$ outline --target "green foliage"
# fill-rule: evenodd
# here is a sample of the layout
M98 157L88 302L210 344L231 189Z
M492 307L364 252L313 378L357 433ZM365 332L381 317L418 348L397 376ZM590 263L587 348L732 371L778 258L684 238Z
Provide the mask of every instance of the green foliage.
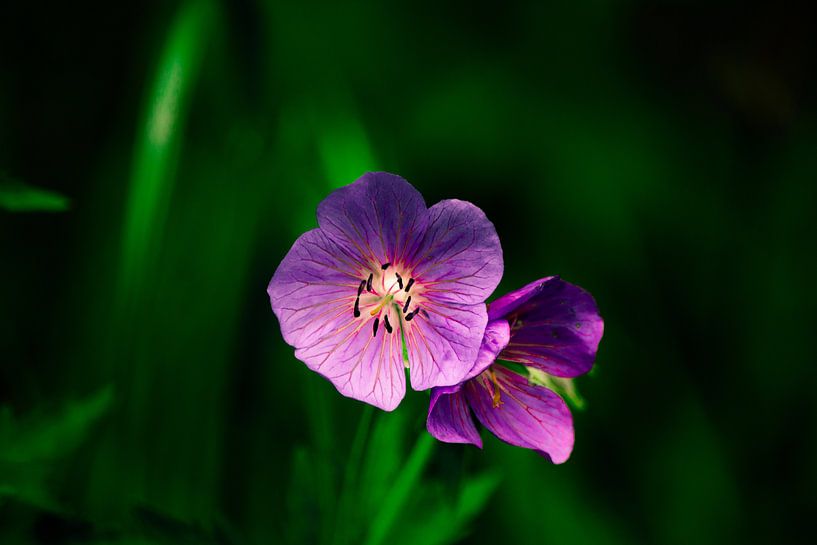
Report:
M453 488L446 487L440 479L429 474L427 467L433 455L435 442L430 435L410 424L408 411L399 409L393 413L378 413L370 430L372 408L363 411L357 433L343 465L346 469L337 501L333 499L326 504L325 491L334 487L322 481L322 466L333 465L339 454L335 451L321 456L319 449L296 448L293 455L291 479L287 496L287 524L284 530L286 543L330 543L336 545L363 543L374 545L384 543L410 544L418 542L436 544L452 543L466 535L473 521L486 506L500 481L497 474L487 472L463 476L455 481ZM313 518L334 520L327 533L323 527L310 523ZM407 452L407 438L419 432L419 437Z
M0 407L0 496L15 496L43 506L56 506L46 480L65 458L76 450L86 438L92 428L109 410L113 399L113 392L110 386L85 399L68 404L62 411L52 415L31 415L21 419L15 418L9 407Z
M0 174L0 208L10 212L59 212L68 210L70 205L69 199L55 192L28 185Z
M185 3L174 20L159 60L154 83L147 96L141 132L136 148L124 227L122 273L123 290L135 290L134 284L143 276L154 246L161 241L157 234L164 227L174 180L172 174L177 157L180 135L183 131L192 86L196 78L214 14L209 2L204 0Z

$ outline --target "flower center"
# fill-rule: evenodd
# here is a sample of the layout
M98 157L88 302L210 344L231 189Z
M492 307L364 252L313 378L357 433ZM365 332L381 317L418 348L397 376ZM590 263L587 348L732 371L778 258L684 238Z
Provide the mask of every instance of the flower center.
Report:
M364 318L375 317L373 325L373 336L376 336L381 322L387 334L394 331L393 324L412 321L422 309L419 304L423 299L421 286L411 277L407 273L391 263L384 263L370 272L366 277L361 280L357 290L357 296L354 302L353 313L355 318ZM364 316L363 311L368 311Z

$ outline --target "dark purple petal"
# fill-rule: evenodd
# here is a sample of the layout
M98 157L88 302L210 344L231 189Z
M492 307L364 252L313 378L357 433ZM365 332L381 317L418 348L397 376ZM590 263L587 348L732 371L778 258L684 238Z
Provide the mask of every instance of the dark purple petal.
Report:
M435 301L425 301L422 307L422 311L409 322L404 322L405 333L410 369L411 387L416 390L424 390L434 387L454 385L461 382L474 365L487 323L487 313L485 304L465 305L447 304Z
M571 415L564 401L555 393L544 387L530 385L527 379L496 364L464 386L466 399L480 422L500 439L515 446L533 449L546 456L554 463L558 464L566 461L570 455L574 441L574 434ZM499 389L496 396L497 384Z
M498 300L501 305L490 304L489 311L492 315L504 309L504 315L511 325L511 341L498 358L532 366L558 377L576 377L589 371L593 365L603 332L603 321L593 298L588 292L557 277L544 278L534 289L529 285ZM517 293L523 293L513 301L510 297Z
M457 200L444 200L429 209L430 221L421 245L410 262L414 267L412 274L428 299L463 304L482 303L493 292L500 280L503 272L503 261L501 245L494 226L480 209L471 203Z
M488 304L489 320L494 320L506 317L513 312L537 293L541 285L557 277L555 276L550 276L532 282L521 288L506 294L500 297Z
M478 375L490 366L496 360L499 353L507 346L510 336L510 326L506 320L500 319L488 323L473 367L463 379L463 381L470 379Z
M296 349L295 355L309 367L328 378L342 394L390 410L397 406L405 393L405 373L401 358L402 351L399 334L381 332L376 338L372 333L374 317L369 314L377 301L373 295L365 294L361 300L359 317L353 314L361 280L361 273L340 248L318 228L299 237L277 269L268 287L272 308L279 321L284 339Z
M427 429L432 436L441 441L449 443L469 443L482 448L482 441L474 422L460 385L432 389L427 421Z
M418 244L426 230L429 214L421 194L402 177L383 172L372 172L365 174L356 181L331 193L319 206L317 212L319 226L334 242L343 247L345 251L363 264L378 267L383 264L403 265L409 255L415 253Z

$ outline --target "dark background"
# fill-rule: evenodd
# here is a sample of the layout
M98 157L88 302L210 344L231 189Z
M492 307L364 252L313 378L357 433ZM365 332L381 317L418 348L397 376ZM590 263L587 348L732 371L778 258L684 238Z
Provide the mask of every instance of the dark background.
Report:
M813 543L817 477L814 325L817 270L814 250L817 155L815 10L780 4L650 2L514 3L429 2L303 5L247 2L3 4L0 25L0 543L560 543ZM455 196L484 208L503 241L506 271L499 293L554 273L593 292L607 324L595 370L576 382L586 406L575 410L576 449L561 467L485 435L485 450L425 440L426 393L411 392L395 413L381 413L337 394L332 386L294 359L269 308L265 285L297 235L315 225L314 210L324 195L370 169L397 172L418 187L429 204Z

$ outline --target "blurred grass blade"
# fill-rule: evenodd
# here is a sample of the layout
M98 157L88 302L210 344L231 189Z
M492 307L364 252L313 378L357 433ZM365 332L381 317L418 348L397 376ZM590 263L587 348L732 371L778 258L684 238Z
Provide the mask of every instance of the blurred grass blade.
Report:
M12 212L61 212L69 209L70 202L68 198L55 192L28 185L0 174L0 208Z
M494 472L485 472L472 477L466 477L459 488L456 497L452 497L451 490L442 487L437 483L425 481L413 491L408 505L401 510L398 523L394 526L399 526L400 531L391 533L388 537L389 545L411 545L419 542L425 545L445 545L460 541L468 535L473 521L483 510L500 482L498 474Z
M209 33L208 28L213 17L213 9L209 2L194 0L183 5L171 27L161 56L153 85L148 92L140 135L136 144L125 219L122 250L122 288L128 295L139 287L134 285L142 275L150 255L156 250L164 225L173 185L173 171L178 150L179 136L182 132L192 86L200 67L202 54Z
M383 502L379 511L372 521L365 545L379 545L383 542L409 497L414 487L420 479L422 472L429 459L434 446L434 440L430 434L421 433L405 465L401 470L389 493Z
M385 499L403 466L403 457L406 450L404 442L407 416L404 411L396 411L388 414L379 412L366 449L366 454L358 486L359 496L358 500L360 512L369 514L377 511Z
M0 408L0 505L9 497L41 507L57 510L58 504L51 490L51 479L59 467L58 463L78 447L86 438L93 425L108 411L113 400L113 391L111 387L106 387L90 397L68 405L58 414L45 416L37 415L15 420L9 408ZM0 515L0 529L3 519Z
M456 512L456 520L463 527L471 521L470 520L481 512L501 481L500 477L497 473L491 472L485 472L467 480L464 484L458 500Z
M0 411L0 461L8 463L17 463L46 460L59 456L72 450L83 440L91 426L108 410L113 399L113 391L111 387L106 387L89 398L70 404L58 415L48 418L32 418L27 421L14 422L7 408Z
M354 116L348 114L336 122L324 125L318 136L318 146L323 166L326 176L333 188L351 182L367 171L376 170L375 162L365 130Z
M353 529L349 527L350 514L349 513L353 506L353 498L356 487L365 445L368 437L374 410L372 406L366 405L363 410L350 450L336 512L332 543L337 544L346 543L349 535Z

